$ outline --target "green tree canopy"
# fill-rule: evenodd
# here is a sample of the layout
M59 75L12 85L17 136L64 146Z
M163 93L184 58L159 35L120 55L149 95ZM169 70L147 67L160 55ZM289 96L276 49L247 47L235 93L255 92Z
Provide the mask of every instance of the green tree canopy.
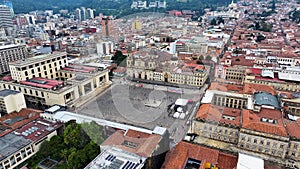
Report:
M217 22L215 18L213 18L210 23L210 25L217 25Z
M59 169L72 169L83 168L91 161L100 153L100 148L98 144L101 144L103 140L102 135L102 127L97 124L98 123L93 122L89 123L78 124L71 122L66 124L67 126L64 132L63 136L53 136L49 141L45 141L41 146L40 151L27 161L28 167L35 168L38 164L41 161L45 158L50 158L59 161L59 165L54 168ZM88 135L91 135L91 140ZM92 135L93 131L95 136ZM97 143L97 145L94 141L94 139Z
M123 54L121 51L117 50L112 58L113 62L117 64L117 65L124 66L126 65L125 61L125 60L127 57L128 56L124 55ZM122 64L122 65L119 64L123 63ZM123 65L124 63L125 65Z
M92 123L82 123L81 125L84 131L89 137L93 142L100 146L104 140L102 136L103 127L99 125L94 121L90 122Z

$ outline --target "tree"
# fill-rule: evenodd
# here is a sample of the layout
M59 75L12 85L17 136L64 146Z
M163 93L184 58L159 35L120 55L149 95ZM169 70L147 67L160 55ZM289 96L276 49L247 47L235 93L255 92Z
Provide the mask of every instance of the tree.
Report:
M210 25L217 25L217 22L215 18L213 18L210 23Z
M290 14L290 17L294 22L299 23L300 21L300 10L297 10L293 12Z
M271 8L272 12L274 12L276 8L275 0L272 0L272 4Z
M42 160L49 157L55 160L59 161L59 165L54 168L63 169L63 168L72 169L83 168L93 159L100 153L100 149L98 145L93 142L93 140L97 140L99 144L102 142L102 127L97 124L98 123L93 122L84 124L84 128L86 128L86 131L91 134L92 132L97 136L91 136L97 138L91 140L81 125L73 122L68 122L63 136L53 136L49 141L45 141L41 146L40 151L27 161L27 165L31 168L35 168L38 164ZM100 134L96 134L94 133L101 133L101 138Z
M93 121L89 123L82 123L81 125L86 134L88 135L93 142L100 146L104 140L102 135L103 127L99 125L94 121Z
M207 60L211 60L212 58L212 57L208 55L208 57L207 55L205 59Z
M201 54L199 58L201 59L199 60L204 60L204 56L202 55Z
M222 17L217 17L217 24L222 24L220 23L224 24L225 21L224 20Z
M116 51L113 57L112 58L112 59L114 62L115 63L118 65L120 65L127 57L125 54L124 56L122 52L118 50L119 51Z
M257 36L257 37L256 41L258 42L262 42L261 41L266 39L266 37L260 34Z
M255 30L259 30L260 29L260 25L259 22L255 22L255 27L254 25Z

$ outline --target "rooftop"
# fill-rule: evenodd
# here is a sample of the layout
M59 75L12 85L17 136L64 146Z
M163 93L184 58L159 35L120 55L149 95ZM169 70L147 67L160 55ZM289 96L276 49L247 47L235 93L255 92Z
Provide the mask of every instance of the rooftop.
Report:
M299 141L300 137L300 122L299 118L297 121L286 120L285 118L284 122L285 121L287 132L288 130L289 136L293 139L298 139Z
M31 143L31 141L21 136L15 135L17 134L9 133L4 136L0 137L0 148L1 146L0 153L0 161L6 158L15 152L19 150L27 145Z
M67 53L65 52L56 52L56 53L40 55L36 56L21 60L14 61L9 63L9 65L18 66L23 66L35 64L43 61L50 60L60 57L65 57L65 58L67 57Z
M224 83L216 82L212 82L209 87L209 90L216 90L220 91L227 92L242 93L243 91L243 86L239 85L228 84Z
M30 123L27 124L16 130L15 131L16 134L21 135L25 138L33 141L37 141L44 137L58 128L63 124L57 122L53 122L40 118L36 120L35 120Z
M254 93L254 104L256 105L265 106L263 105L267 106L271 106L277 109L280 109L279 101L278 101L277 97L270 94L271 93L261 92L257 92L259 93Z
M20 84L26 85L29 86L41 88L46 89L56 90L61 88L66 85L65 84L63 81L48 79L47 78L35 77L36 78L29 79L25 81L21 81Z
M284 125L282 117L281 112L280 110L262 108L262 109L257 113L253 111L244 109L242 111L242 127L250 130L264 132L262 133L267 133L281 136L285 137L289 136Z
M12 45L8 45L0 46L0 50L11 48L22 46L26 46L24 45L20 45L10 44Z
M137 131L131 130L126 131L128 132L118 131L116 132L103 142L101 146L113 146L122 150L136 154L143 157L151 157L156 149L158 144L161 140L162 139L160 135L154 134L150 134L144 133Z
M244 89L243 89L245 94L254 94L256 92L264 92L272 94L270 95L275 95L275 91L273 86L266 85L260 84L249 83L245 83L244 85Z
M162 167L162 169L181 169L185 167L187 165L188 161L196 161L201 164L199 164L198 168L203 169L204 169L207 163L211 164L216 165L221 168L232 168L236 167L237 163L237 157L235 156L219 152L218 150L212 149L189 143L183 141L178 143L176 147L167 154L166 159Z
M144 165L146 158L137 155L133 153L127 152L121 149L114 147L107 146L106 149L102 150L101 154L100 154L91 162L84 168L87 169L107 169L105 168L114 169L119 169L123 168L132 169L141 169Z
M0 118L0 126L1 128L5 128L6 129L1 131L0 136L2 136L28 123L29 123L35 119L39 118L42 111L34 109L26 108L27 109L22 109L22 110L18 112L14 112Z
M252 156L247 155L245 154L239 153L237 168L238 169L264 169L264 161L263 159Z
M212 105L213 104L202 104L199 109L196 115L196 118L205 119L203 120L217 122L227 124L229 124L240 127L241 110L237 109L224 107Z
M12 90L6 89L2 90L0 92L0 97L5 97L10 95L14 95L20 93L20 92Z

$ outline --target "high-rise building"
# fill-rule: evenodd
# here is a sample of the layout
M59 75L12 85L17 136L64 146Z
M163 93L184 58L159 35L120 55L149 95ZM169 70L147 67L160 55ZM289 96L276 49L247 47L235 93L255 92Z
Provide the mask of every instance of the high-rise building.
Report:
M90 8L88 8L87 11L87 19L93 19L94 17L94 10Z
M77 20L81 21L82 20L81 13L81 9L77 8L75 11L75 16Z
M27 49L25 45L7 45L3 46L0 46L0 57L1 55L0 62L0 73L7 72L9 71L9 67L8 62L25 59L26 58L28 57L28 53Z
M137 20L135 20L132 24L132 29L135 30L141 30L142 28L142 26L141 22L140 22Z
M87 11L85 7L81 7L80 10L81 8L81 20L83 21L87 19Z
M101 22L102 28L102 36L108 38L106 37L110 37L111 22L112 19L108 16L104 17L103 17Z
M9 7L8 7L4 5L0 5L0 28L9 28L13 27L13 23L10 10Z
M103 56L101 55L105 55L112 54L114 50L114 46L113 42L109 41L107 42L102 42L98 44L97 45L97 54Z
M6 0L2 2L2 5L7 6L10 10L10 14L13 19L14 15L14 11L12 2L8 1L7 2Z

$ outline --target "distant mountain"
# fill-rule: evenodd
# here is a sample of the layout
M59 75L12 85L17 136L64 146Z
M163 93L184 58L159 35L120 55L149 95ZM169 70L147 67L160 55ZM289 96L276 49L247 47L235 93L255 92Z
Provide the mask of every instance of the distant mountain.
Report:
M37 10L58 9L74 9L77 7L81 6L86 0L10 0L13 4L15 13L27 13L31 11Z
M232 0L166 0L167 4L167 9L160 9L136 10L130 9L131 3L132 5L133 0L10 0L13 4L15 13L27 13L31 11L38 10L43 10L52 9L56 12L61 9L73 10L79 7L83 6L92 8L96 10L96 14L103 13L107 15L113 15L122 16L138 12L151 11L165 12L167 10L171 10L175 9L179 10L188 9L197 11L202 12L204 8L215 8L221 6L228 5ZM153 0L146 0L149 1L155 1Z

